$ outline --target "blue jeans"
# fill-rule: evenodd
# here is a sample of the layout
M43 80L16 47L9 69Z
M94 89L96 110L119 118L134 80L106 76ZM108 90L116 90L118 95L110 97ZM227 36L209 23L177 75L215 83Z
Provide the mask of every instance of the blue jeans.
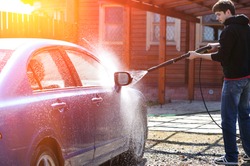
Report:
M250 99L250 79L246 78L247 79L235 80L224 80L222 91L221 102L221 115L222 123L221 121L223 136L225 153L226 153L225 157L226 157L228 161L238 161L238 150L236 142L236 127L237 119L238 117L238 122L240 133L240 135L244 151L250 156L250 107L249 103Z

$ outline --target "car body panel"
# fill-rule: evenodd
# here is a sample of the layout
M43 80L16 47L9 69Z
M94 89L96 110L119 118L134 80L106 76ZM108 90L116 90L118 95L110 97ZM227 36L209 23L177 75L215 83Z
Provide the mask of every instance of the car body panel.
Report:
M121 113L123 101L120 91L121 87L117 89L112 79L96 56L84 48L80 46L67 42L48 39L0 39L0 51L9 49L14 50L9 60L5 63L4 68L1 64L2 59L0 58L0 145L1 149L0 154L0 165L30 165L35 150L39 145L50 142L53 142L61 154L64 165L98 165L128 150L129 146L129 138L127 130L124 124L124 112ZM138 91L128 88L135 94L140 96ZM45 86L53 82L53 86ZM98 72L102 78L97 77ZM37 71L42 69L42 74ZM60 85L54 87L54 83ZM109 80L107 83L104 79Z

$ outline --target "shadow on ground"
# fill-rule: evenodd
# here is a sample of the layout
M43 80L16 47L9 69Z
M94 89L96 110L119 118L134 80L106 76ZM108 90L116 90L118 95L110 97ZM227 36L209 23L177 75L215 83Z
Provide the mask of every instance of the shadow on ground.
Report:
M219 157L223 155L223 147L222 136L218 134L203 134L195 133L177 132L155 131L149 131L148 139L146 144L145 157L147 161L145 165L180 165L186 164L191 165L206 165L204 164L213 165L213 158Z

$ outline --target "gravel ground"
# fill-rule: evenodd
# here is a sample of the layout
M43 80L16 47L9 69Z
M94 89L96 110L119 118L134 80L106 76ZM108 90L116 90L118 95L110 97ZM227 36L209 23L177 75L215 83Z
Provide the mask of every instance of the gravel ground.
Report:
M221 157L224 153L223 143L223 139L221 134L205 134L193 133L177 132L155 131L149 131L148 135L148 139L146 143L146 147L144 157L144 163L141 165L150 166L215 166L213 160L218 157ZM243 153L241 144L239 143L238 145L240 153L239 157L239 161L241 166L250 165L242 162L242 158Z

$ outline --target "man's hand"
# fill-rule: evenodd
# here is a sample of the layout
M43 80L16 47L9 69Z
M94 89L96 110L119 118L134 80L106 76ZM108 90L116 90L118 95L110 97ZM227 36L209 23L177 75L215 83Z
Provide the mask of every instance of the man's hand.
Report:
M211 52L215 52L219 50L217 49L221 46L220 45L219 43L209 43L206 45L211 47L212 48L208 50L209 54Z
M188 58L186 58L191 60L199 57L200 57L200 54L194 51L189 51L188 53L190 54Z
M194 51L189 51L188 54L189 52L190 56L186 58L191 60L197 58L202 58L208 60L212 60L211 53L201 54Z

